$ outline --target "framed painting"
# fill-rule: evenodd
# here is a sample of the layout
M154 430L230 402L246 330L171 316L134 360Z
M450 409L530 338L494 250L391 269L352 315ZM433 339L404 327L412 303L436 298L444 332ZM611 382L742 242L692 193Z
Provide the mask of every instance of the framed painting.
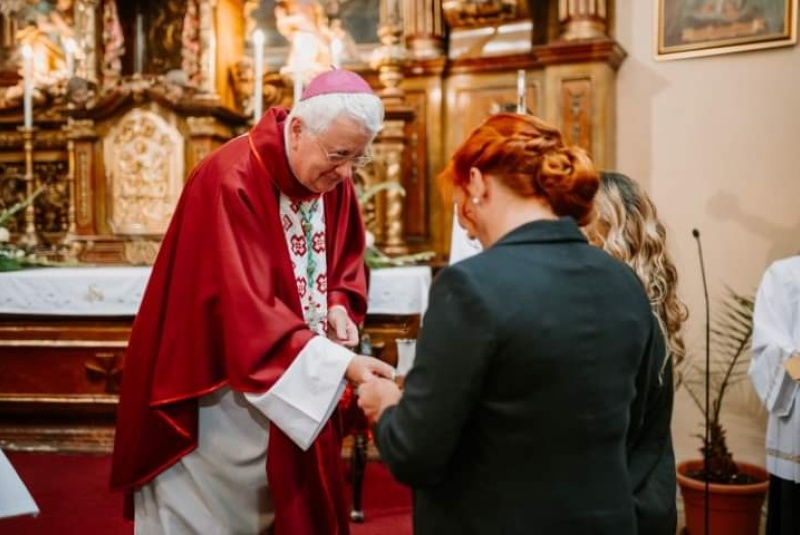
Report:
M284 63L289 53L289 42L286 35L281 33L277 14L283 10L306 27L323 33L330 32L332 28L341 26L346 45L349 49L349 53L345 58L345 66L354 67L368 62L369 55L379 44L377 32L379 19L379 0L249 0L253 7L248 11L253 24L264 31L266 49L265 60L268 65L278 67ZM307 20L301 21L300 16L315 13Z
M655 0L656 59L663 60L712 55L792 45L797 43L797 22L798 0Z

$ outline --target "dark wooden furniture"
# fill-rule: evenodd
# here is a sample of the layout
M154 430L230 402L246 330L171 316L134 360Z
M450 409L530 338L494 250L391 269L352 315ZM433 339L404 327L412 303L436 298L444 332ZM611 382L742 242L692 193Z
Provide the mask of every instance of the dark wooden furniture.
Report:
M133 317L111 318L79 318L0 315L0 447L13 450L73 452L110 452L113 441L114 419L120 382L124 369L124 357ZM394 365L397 359L395 338L416 338L419 328L419 316L369 315L364 328L381 358Z

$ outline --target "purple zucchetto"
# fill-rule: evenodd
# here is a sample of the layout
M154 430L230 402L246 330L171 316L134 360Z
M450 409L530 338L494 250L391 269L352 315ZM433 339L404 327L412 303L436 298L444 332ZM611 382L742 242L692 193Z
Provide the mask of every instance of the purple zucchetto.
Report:
M312 79L302 93L300 100L303 101L313 97L325 94L342 93L355 93L374 94L373 90L363 78L357 74L351 71L341 70L331 70L318 75Z

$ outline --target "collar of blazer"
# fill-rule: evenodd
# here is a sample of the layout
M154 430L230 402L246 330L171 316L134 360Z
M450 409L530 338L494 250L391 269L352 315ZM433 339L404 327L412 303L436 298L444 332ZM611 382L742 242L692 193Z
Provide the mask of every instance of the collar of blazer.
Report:
M501 238L494 246L498 246L522 243L570 242L587 242L586 238L577 225L574 219L570 217L562 217L556 220L538 220L521 225Z

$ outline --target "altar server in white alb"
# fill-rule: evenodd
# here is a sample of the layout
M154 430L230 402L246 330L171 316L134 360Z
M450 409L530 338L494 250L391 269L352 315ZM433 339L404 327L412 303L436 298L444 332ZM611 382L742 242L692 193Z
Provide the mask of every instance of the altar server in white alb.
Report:
M763 277L756 299L754 317L753 352L749 373L755 388L769 414L766 442L767 467L770 477L767 535L794 535L800 533L800 405L799 375L796 371L800 366L800 255L773 263Z

